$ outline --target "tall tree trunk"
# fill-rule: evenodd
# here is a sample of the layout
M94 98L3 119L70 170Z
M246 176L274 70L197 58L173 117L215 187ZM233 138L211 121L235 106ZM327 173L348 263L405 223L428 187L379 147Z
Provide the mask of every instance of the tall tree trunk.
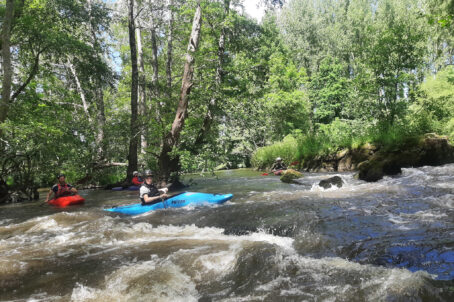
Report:
M134 0L129 0L128 11L128 18L129 40L131 56L131 65L132 69L131 82L131 114L130 135L130 139L128 159L127 178L130 179L132 178L133 171L137 170L138 164L137 152L138 150L138 138L140 134L139 131L137 121L138 123L138 72L137 51L135 34L134 13Z
M102 87L98 87L95 93L96 93L97 123L97 125L95 141L97 148L98 153L97 154L98 161L104 161L106 156L105 152L106 146L104 138L105 137L104 132L106 120L105 113L104 99L103 98L104 96Z
M153 69L152 80L152 96L155 100L156 117L158 122L162 125L161 110L161 105L159 101L160 92L158 83L159 79L159 74L158 53L158 49L156 37L156 30L154 22L151 27L151 37L152 59L152 65Z
M155 98L159 97L160 91L159 93L158 79L159 81L158 51L156 36L156 30L154 22L153 25L151 29L151 37L152 57L152 64L153 70L152 79L153 93Z
M148 146L147 137L148 130L148 126L146 122L147 118L146 93L146 80L144 67L143 52L142 45L141 28L140 23L138 20L136 29L137 43L138 60L139 78L139 114L141 117L142 122L141 125L142 125L140 141L141 143L141 149L140 151L143 155Z
M95 162L101 162L105 160L106 152L106 145L104 139L105 135L104 132L106 120L105 113L104 97L102 81L99 77L94 80L96 84L97 83L95 91L96 113L96 125L94 125L95 129L95 143L97 151L95 158ZM97 57L100 62L102 59L100 56L101 51L100 47L96 33L95 21L92 15L92 0L88 0L88 2L90 13L90 19L91 31L93 42L94 47L97 51Z
M6 120L8 112L11 94L12 77L12 73L13 73L11 60L10 41L10 36L12 23L14 16L14 0L6 0L6 9L2 29L2 56L3 60L2 64L3 68L3 73L2 90L0 104L0 123L2 123ZM0 134L1 136L1 129Z
M168 28L167 45L167 59L166 66L167 86L167 94L169 98L171 98L172 92L172 63L173 41L173 0L169 0L169 15L170 13L169 20Z
M172 173L178 171L179 167L179 157L172 157L170 153L179 142L180 134L183 128L188 108L188 98L193 84L194 62L195 60L193 56L197 49L199 43L202 20L200 2L198 2L197 8L193 18L192 30L189 41L187 50L181 89L179 102L174 120L170 132L165 135L159 159L160 170L161 176L164 181L168 181Z
M216 70L215 87L213 95L208 105L207 112L204 119L202 126L193 145L194 146L201 145L204 141L211 128L215 114L215 109L216 111L219 95L221 92L221 86L223 79L223 69L224 61L225 43L226 27L225 22L230 10L230 0L224 0L224 22L219 38L217 55L218 53L218 60Z

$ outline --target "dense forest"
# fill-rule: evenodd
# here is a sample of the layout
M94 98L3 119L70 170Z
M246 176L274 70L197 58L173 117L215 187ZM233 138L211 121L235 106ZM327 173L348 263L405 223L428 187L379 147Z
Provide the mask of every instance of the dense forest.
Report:
M30 196L37 188L51 184L57 172L65 172L71 182L104 185L130 178L134 170L153 169L165 181L173 181L182 173L226 168L270 166L277 155L289 162L306 160L311 157L369 143L398 146L403 140L432 132L454 138L454 0L309 0L261 1L267 12L260 22L246 15L242 0L159 0L3 0L0 9L1 25L0 177L0 190L20 189Z

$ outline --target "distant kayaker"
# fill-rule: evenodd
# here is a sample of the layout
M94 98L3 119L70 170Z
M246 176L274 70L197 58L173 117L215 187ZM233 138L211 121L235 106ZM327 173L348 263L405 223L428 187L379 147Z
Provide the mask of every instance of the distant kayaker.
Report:
M271 172L275 172L283 170L287 170L287 168L285 164L283 163L281 158L279 157L277 157L275 162L271 168Z
M50 201L50 197L53 193L54 195L54 199L64 196L72 195L77 193L77 189L70 184L66 183L66 179L64 174L58 174L57 177L58 183L53 186L49 192L45 201L46 202Z
M138 171L134 171L133 174L132 183L137 186L139 186L143 184L143 180L142 179L140 176Z
M159 189L157 189L155 185L153 183L153 175L152 171L146 169L145 174L145 179L140 189L140 198L143 206L144 205L149 205L157 203L170 197L166 194L168 190L167 188Z

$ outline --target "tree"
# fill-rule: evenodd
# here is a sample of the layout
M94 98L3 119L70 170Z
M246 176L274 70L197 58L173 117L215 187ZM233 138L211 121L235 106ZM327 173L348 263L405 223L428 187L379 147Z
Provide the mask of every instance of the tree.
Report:
M11 56L10 47L10 33L13 21L14 15L14 0L7 0L6 2L5 15L2 28L2 56L3 60L2 65L3 72L2 91L0 105L0 123L2 123L6 120L11 96L12 72ZM1 129L0 131L0 138L1 136Z
M319 70L314 74L309 85L309 92L312 104L313 104L313 118L315 123L320 123L329 124L336 118L346 118L350 116L348 108L351 93L350 88L350 82L346 74L347 68L336 59L333 59L328 57L321 61Z
M130 132L130 137L128 158L127 179L131 179L132 177L133 171L137 170L138 164L138 143L140 134L138 124L138 69L137 52L135 27L134 0L128 0L128 21L129 41L131 57L131 67L132 71L131 76L131 109Z
M180 98L175 117L170 131L166 134L160 154L159 158L160 170L161 175L164 181L169 180L172 172L177 172L179 168L179 161L178 156L172 156L171 152L176 147L179 142L180 133L183 128L185 119L187 115L189 94L193 85L194 61L193 55L197 50L199 43L202 19L200 3L198 1L192 25L192 29L188 44L182 82Z

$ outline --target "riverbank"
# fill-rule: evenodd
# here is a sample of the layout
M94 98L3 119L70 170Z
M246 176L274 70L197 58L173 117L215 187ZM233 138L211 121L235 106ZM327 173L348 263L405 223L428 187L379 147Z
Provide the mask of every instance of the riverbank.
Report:
M437 166L450 163L454 163L454 146L450 142L447 136L440 136L433 133L429 133L421 136L405 137L395 141L391 144L375 143L365 143L355 148L352 147L340 149L333 152L319 152L322 154L301 154L300 149L305 148L304 143L295 139L291 140L287 138L284 142L278 144L279 149L268 155L268 159L283 153L288 162L297 160L299 164L293 167L303 172L357 172L357 177L362 180L369 181L376 181L382 178L386 175L395 175L401 173L402 168L427 166ZM257 168L267 169L264 161L259 162L255 160ZM270 150L277 149L274 145Z
M393 148L388 148L367 144L355 149L345 149L333 154L322 156L318 156L303 162L302 169L307 172L336 172L357 171L357 177L362 180L369 181L376 181L382 178L386 175L395 175L401 173L403 168L429 166L437 166L454 162L454 146L451 144L446 136L439 136L435 134L427 134L415 140L409 140Z

